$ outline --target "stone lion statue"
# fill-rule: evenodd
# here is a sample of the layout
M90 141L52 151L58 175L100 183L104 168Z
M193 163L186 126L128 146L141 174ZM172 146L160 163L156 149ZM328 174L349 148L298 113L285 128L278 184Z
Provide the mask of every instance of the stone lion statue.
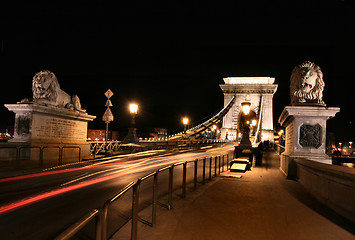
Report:
M290 89L291 105L316 105L325 106L323 99L322 101L324 87L325 85L323 79L323 74L319 66L316 66L313 62L305 61L293 69L290 79Z
M33 78L32 85L33 101L37 102L60 107L64 107L70 109L85 112L85 110L81 108L79 97L76 95L71 96L62 90L61 91L59 83L53 72L47 70L43 70L37 73Z

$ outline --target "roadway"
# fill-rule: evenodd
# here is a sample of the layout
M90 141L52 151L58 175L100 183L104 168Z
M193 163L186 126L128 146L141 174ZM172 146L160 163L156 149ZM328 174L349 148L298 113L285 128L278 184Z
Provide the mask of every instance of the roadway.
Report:
M90 161L31 174L2 178L0 180L0 227L1 239L52 239L93 208L101 209L105 202L119 192L127 184L156 170L173 164L218 155L224 155L234 150L233 144L229 143L216 147L207 147L197 150L183 152L161 151L153 151L114 157L100 160ZM126 223L130 213L131 196L127 195L112 208L110 219L115 221L108 221L109 236ZM149 203L151 188L149 180L141 186L142 208ZM163 202L167 191L168 173L162 173L158 183L162 190L158 194ZM182 167L177 166L174 172L174 186L181 184ZM193 177L193 164L187 164L187 181L191 184ZM90 236L92 232L84 230L81 234L85 237ZM198 169L199 175L202 170Z

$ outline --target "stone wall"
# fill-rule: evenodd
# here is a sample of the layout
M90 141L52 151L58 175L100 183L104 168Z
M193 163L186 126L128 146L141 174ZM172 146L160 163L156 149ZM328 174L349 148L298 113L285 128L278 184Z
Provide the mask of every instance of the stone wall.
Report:
M281 170L289 177L295 178L300 183L316 198L324 204L339 214L345 217L354 223L355 223L355 169L340 166L325 164L309 160L297 158L296 159L284 158L281 161Z

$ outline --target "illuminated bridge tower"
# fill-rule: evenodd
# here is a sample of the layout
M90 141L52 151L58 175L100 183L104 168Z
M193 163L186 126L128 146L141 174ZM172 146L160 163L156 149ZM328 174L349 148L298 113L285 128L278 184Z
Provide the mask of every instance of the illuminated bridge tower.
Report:
M278 85L274 84L275 78L265 77L229 77L224 79L225 84L221 84L220 86L224 94L224 107L235 94L236 100L228 113L224 116L221 134L221 139L226 139L235 140L241 137L241 133L238 130L238 125L241 112L241 106L242 102L251 102L251 110L255 112L258 117L261 111L260 125L262 141L267 140L273 141L273 96L277 89Z

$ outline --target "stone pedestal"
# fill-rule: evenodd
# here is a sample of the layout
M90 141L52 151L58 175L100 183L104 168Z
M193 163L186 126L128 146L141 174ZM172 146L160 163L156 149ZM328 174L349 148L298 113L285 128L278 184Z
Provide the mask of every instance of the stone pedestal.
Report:
M289 165L294 158L303 158L323 163L329 164L333 163L331 159L326 153L326 121L340 111L340 108L334 107L301 106L286 106L278 120L279 123L286 128L285 151L281 157L281 169L287 173Z
M136 133L136 128L131 127L131 128L128 129L128 133L127 135L123 141L125 143L138 143L139 141L139 140Z
M30 150L33 149L40 149L42 156L42 165L45 165L46 158L42 155L50 151L55 151L59 159L60 163L65 163L72 158L78 160L78 154L80 159L90 156L90 150L89 145L87 142L87 128L88 122L94 120L96 117L83 112L67 109L62 107L48 106L29 102L31 103L6 104L4 106L15 113L14 137L9 144L24 146ZM30 159L33 154L30 152L26 154Z

